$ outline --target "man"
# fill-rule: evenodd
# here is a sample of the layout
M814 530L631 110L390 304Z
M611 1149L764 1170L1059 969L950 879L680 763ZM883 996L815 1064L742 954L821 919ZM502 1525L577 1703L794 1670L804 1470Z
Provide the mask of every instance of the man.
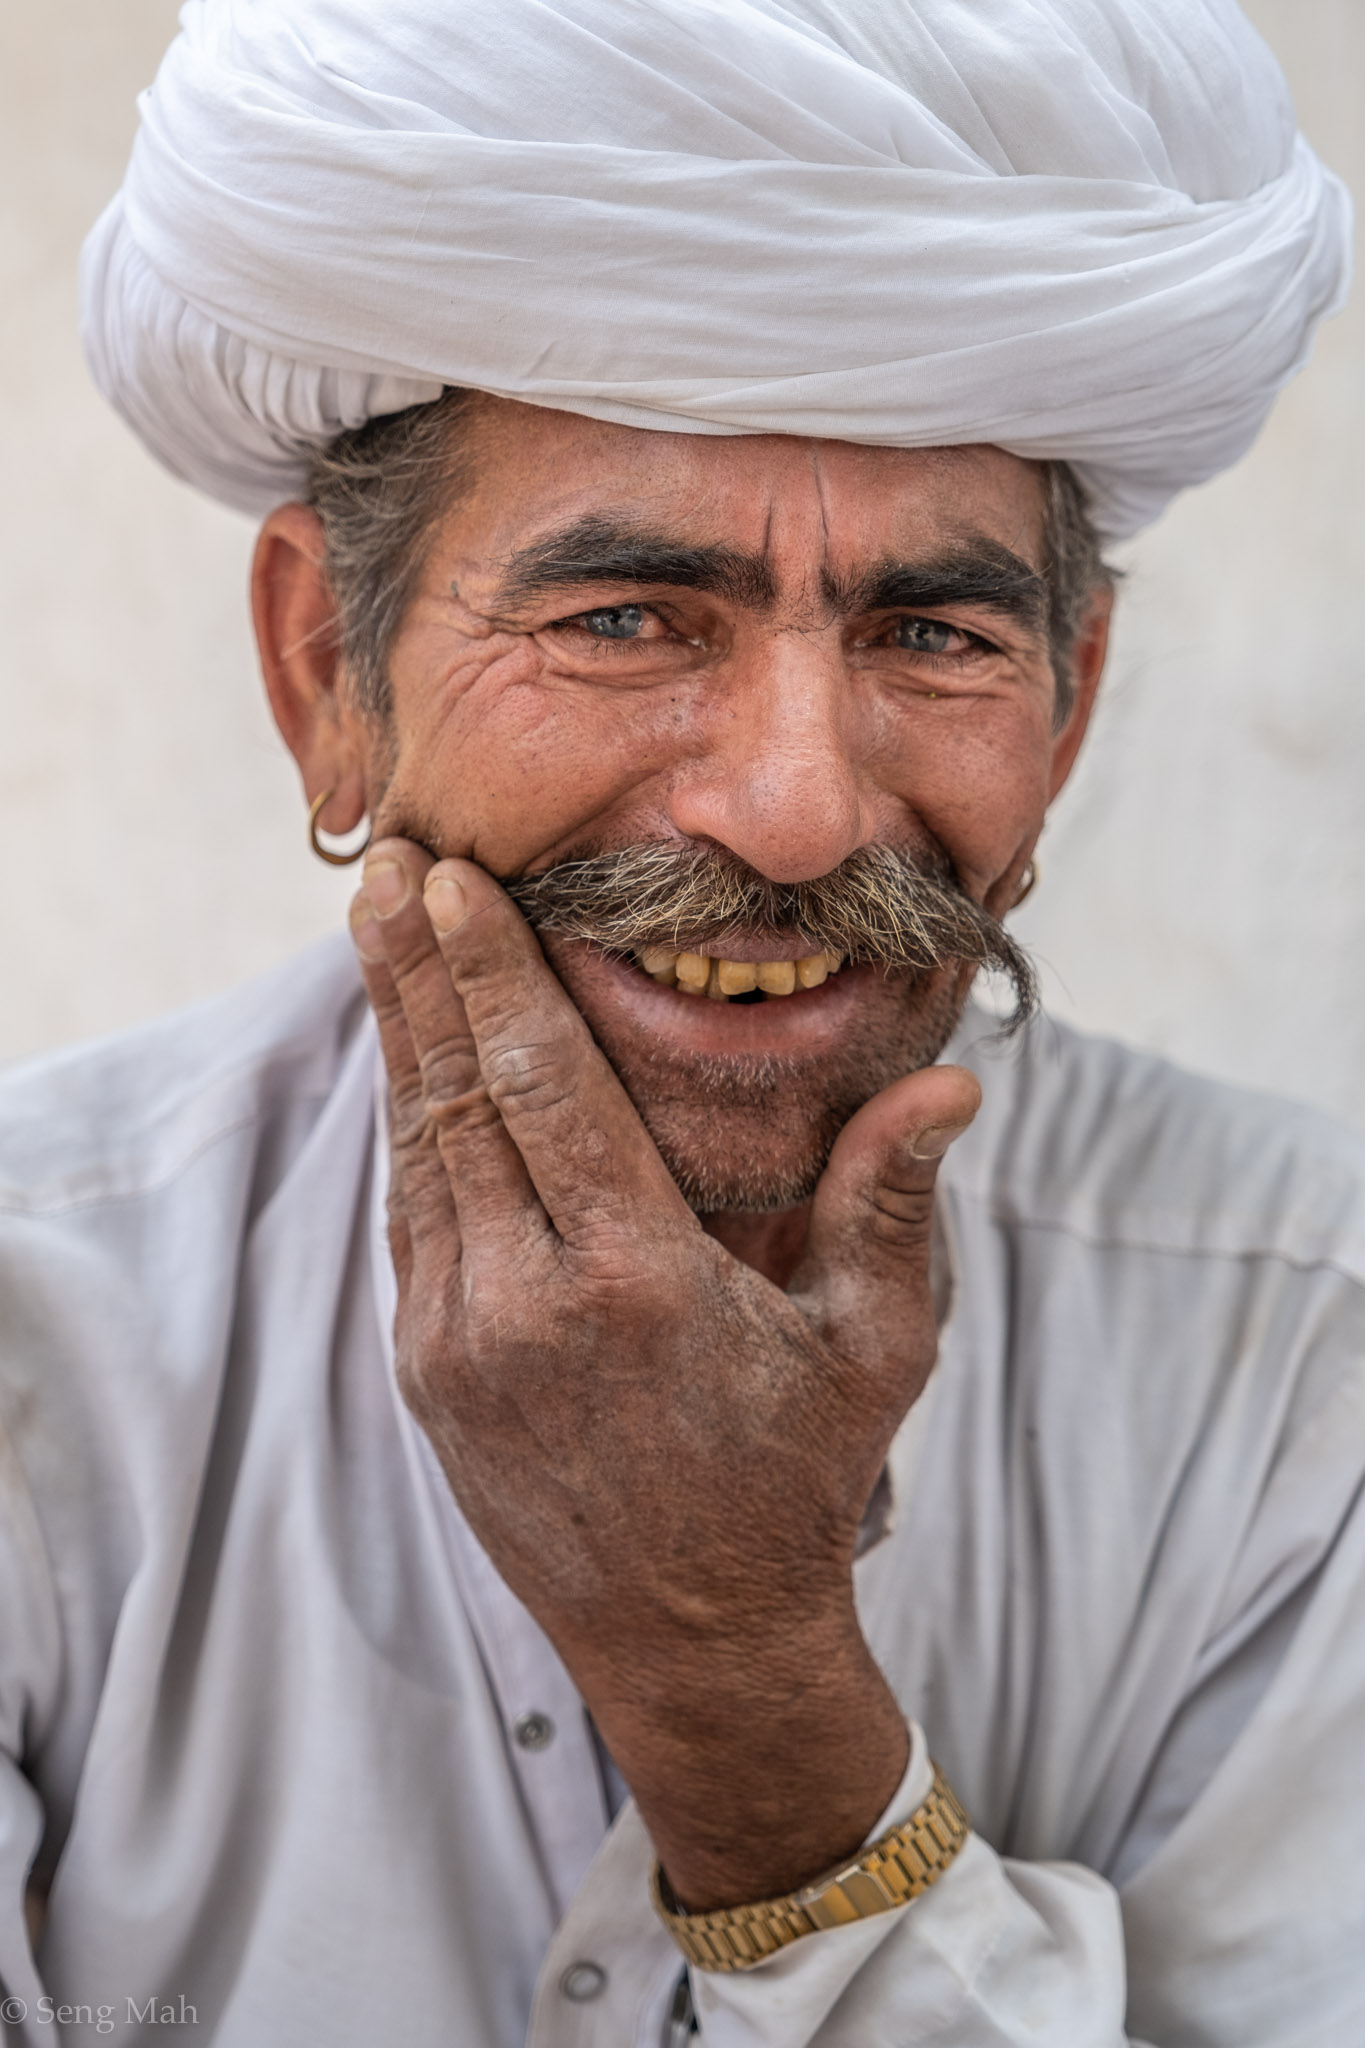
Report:
M1359 1147L1314 1119L1044 1026L1003 1035L964 1004L981 965L1012 977L1021 1026L1033 1005L1028 965L1003 928L1094 704L1113 591L1098 546L1239 453L1340 287L1345 205L1293 129L1269 56L1225 5L635 5L625 0L367 11L332 0L204 0L148 96L129 181L87 255L87 335L99 379L158 454L205 488L265 513L252 587L265 680L319 834L372 822L350 956L328 946L235 998L11 1080L5 1091L2 1972L20 2038L195 2024L217 2043L804 2044L1350 2044L1365 2022L1359 1713L1365 1206Z

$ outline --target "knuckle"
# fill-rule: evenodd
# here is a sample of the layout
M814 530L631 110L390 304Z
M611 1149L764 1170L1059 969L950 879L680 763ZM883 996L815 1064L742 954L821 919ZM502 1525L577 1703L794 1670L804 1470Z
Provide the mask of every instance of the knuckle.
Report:
M386 933L387 963L400 1009L406 1014L407 1006L426 984L432 966L440 964L429 929L425 933L405 913L399 913Z
M482 1082L461 1094L433 1100L428 1104L427 1121L438 1142L442 1133L457 1130L464 1133L490 1128L500 1121L497 1109Z
M471 1039L463 1033L451 1033L421 1048L418 1057L423 1095L428 1106L456 1101L479 1091L477 1059Z
M422 1051L419 1057L421 1087L413 1110L423 1137L439 1139L442 1132L457 1128L461 1130L481 1129L498 1121L498 1112L483 1081L470 1039L454 1035Z
M929 1242L935 1208L933 1188L907 1187L884 1181L872 1188L869 1196L870 1228L877 1241L906 1248Z
M405 1207L410 1206L411 1187L419 1186L435 1155L435 1128L419 1100L405 1104L400 1109L395 1103L390 1124L391 1173L390 1212L394 1203L401 1200Z
M534 1041L514 1040L495 1047L492 1056L488 1093L498 1110L509 1108L543 1115L561 1108L571 1099L572 1087L561 1061L550 1046Z
M390 1245L400 1238L406 1241L426 1235L442 1212L448 1184L445 1167L440 1155L437 1128L429 1118L422 1116L391 1124L390 1149L390 1186L387 1205Z
M390 1138L395 1166L411 1167L421 1165L435 1150L435 1127L428 1100L421 1086L417 1085L399 1092L392 1092L390 1102Z
M563 1253L565 1276L573 1288L576 1313L584 1317L604 1313L620 1313L643 1301L647 1294L651 1313L658 1307L647 1277L632 1247L619 1231L595 1231L589 1236L578 1233L571 1244L566 1244Z
M595 1201L567 1218L560 1212L559 1268L577 1317L589 1322L598 1317L608 1317L618 1332L629 1329L633 1336L654 1346L663 1332L688 1328L696 1319L699 1286L713 1277L697 1265L694 1246L670 1227L651 1230L645 1226L636 1206ZM707 1287L706 1309L738 1344L748 1330L722 1279Z

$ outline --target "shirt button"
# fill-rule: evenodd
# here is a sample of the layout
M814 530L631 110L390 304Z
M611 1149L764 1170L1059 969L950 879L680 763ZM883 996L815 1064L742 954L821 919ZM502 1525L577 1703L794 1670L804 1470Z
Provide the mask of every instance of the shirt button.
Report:
M608 1979L606 1970L592 1961L578 1961L567 1967L560 1979L560 1989L565 1998L576 2003L585 2003L597 1999L606 1988Z
M533 1752L545 1749L554 1740L555 1728L553 1721L545 1714L535 1711L530 1711L520 1716L515 1723L513 1731L515 1741L522 1749Z

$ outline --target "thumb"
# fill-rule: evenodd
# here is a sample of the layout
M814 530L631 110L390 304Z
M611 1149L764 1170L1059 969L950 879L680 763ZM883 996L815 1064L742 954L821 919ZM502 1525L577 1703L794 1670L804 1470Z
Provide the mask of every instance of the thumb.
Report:
M831 1346L869 1366L891 1361L929 1369L937 1343L929 1280L929 1258L935 1182L942 1156L974 1118L982 1098L979 1083L965 1068L936 1065L903 1077L866 1103L840 1132L813 1198L806 1250L792 1284L791 1293Z

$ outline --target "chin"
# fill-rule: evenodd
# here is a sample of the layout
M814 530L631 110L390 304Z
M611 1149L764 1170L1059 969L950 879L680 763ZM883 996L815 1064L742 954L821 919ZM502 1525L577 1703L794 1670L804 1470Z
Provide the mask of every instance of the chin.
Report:
M792 1208L810 1200L839 1131L865 1098L824 1104L815 1115L797 1076L761 1071L745 1081L726 1075L722 1085L699 1075L697 1090L685 1099L657 1099L645 1088L628 1089L668 1168L688 1204L697 1214L770 1212Z

